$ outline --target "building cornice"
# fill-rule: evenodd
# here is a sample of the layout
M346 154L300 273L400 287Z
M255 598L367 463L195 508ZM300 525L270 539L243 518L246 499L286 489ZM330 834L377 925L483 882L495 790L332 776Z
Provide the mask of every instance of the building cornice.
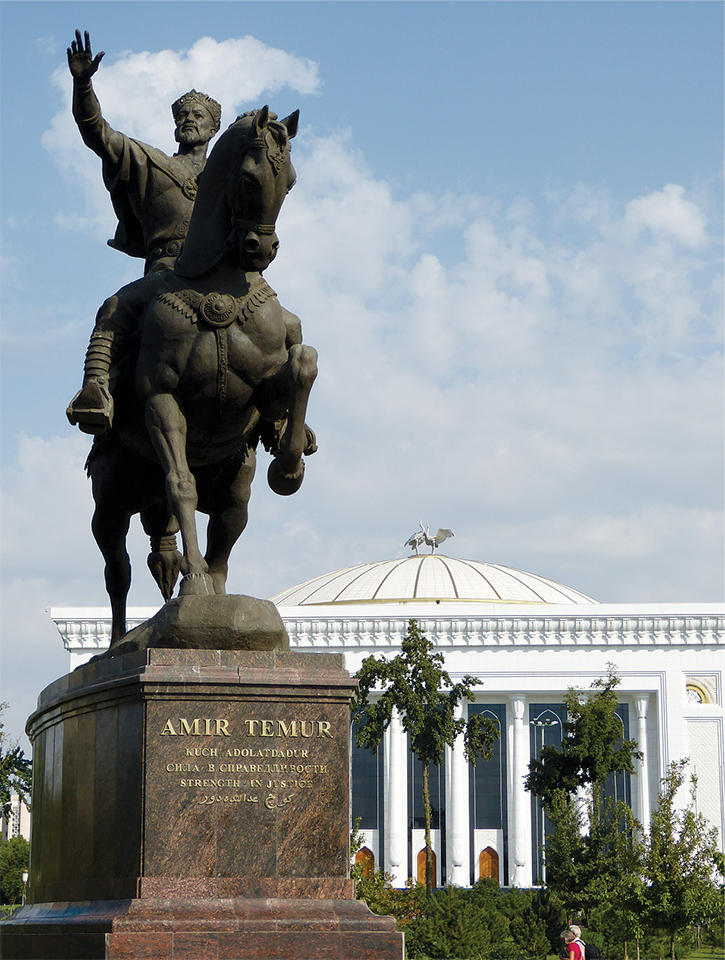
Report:
M465 604L454 610L449 608L431 617L431 604L394 610L389 607L347 608L333 611L330 607L279 608L293 647L335 650L357 650L399 647L411 617L418 621L421 631L440 649L468 649L502 647L626 647L725 646L725 604L660 604L638 605L595 604L583 609L581 605L542 605L534 610L531 605L497 605ZM51 608L50 613L68 651L103 651L110 643L110 612L103 608ZM128 617L129 630L157 612L155 608L131 608Z

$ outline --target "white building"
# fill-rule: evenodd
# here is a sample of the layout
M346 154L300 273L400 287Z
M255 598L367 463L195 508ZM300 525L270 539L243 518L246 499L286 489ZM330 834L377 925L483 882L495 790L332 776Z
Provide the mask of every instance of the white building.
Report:
M564 695L570 687L587 689L612 666L622 683L617 689L624 736L635 739L644 756L636 776L620 778L608 788L629 801L638 819L646 825L668 763L687 757L698 776L698 808L723 835L725 826L723 674L725 643L725 604L602 604L570 588L534 575L492 564L427 555L360 565L316 578L273 597L288 630L292 649L344 653L348 670L353 674L368 654L396 656L411 617L445 657L446 668L454 682L467 674L478 677L475 702L465 708L494 717L502 733L493 758L470 767L458 745L431 779L437 882L466 886L480 876L496 876L503 885L529 886L540 876L543 817L539 803L522 787L530 759L547 743L560 742ZM367 857L391 873L399 885L420 872L423 837L419 766L409 753L402 725L394 721L377 756L353 748L353 818L361 818ZM107 647L110 637L110 616L106 609L51 609L69 655L72 669ZM149 618L154 609L129 610L131 625Z
M10 809L8 818L0 815L0 837L4 840L9 840L17 836L22 836L29 841L31 816L30 811L24 800L15 793L10 794Z

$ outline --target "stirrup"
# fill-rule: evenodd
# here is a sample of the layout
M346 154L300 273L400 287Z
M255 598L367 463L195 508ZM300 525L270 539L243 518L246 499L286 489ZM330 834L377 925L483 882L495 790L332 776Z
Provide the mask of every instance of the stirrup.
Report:
M111 428L113 420L113 400L107 385L98 380L89 380L74 397L67 409L66 414L71 425L78 425L82 432L93 435L101 435Z

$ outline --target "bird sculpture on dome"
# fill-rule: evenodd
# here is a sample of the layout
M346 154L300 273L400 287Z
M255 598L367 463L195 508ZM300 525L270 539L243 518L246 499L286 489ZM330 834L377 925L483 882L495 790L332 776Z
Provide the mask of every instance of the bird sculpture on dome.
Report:
M426 531L421 521L419 520L420 530L416 532L405 542L404 546L410 546L415 552L415 556L419 555L418 550L419 547L426 542Z
M429 527L426 531L425 544L431 547L431 554L433 554L438 546L444 541L455 536L454 532L452 530L445 528L439 528L436 534L432 538L429 534Z
M418 548L424 543L431 548L431 555L439 545L447 539L454 537L455 535L453 531L447 528L439 528L436 534L431 537L429 524L424 528L422 522L419 520L420 530L415 533L406 541L405 546L410 546L415 552L415 556L419 555Z

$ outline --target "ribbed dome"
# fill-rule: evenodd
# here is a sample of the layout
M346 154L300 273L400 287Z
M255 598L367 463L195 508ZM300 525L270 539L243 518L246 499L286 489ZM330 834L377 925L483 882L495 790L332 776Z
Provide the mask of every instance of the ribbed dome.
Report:
M440 602L449 601L511 603L591 604L598 602L573 589L536 575L495 564L451 558L435 554L358 565L318 577L284 591L270 598L278 606L294 606L363 603Z

